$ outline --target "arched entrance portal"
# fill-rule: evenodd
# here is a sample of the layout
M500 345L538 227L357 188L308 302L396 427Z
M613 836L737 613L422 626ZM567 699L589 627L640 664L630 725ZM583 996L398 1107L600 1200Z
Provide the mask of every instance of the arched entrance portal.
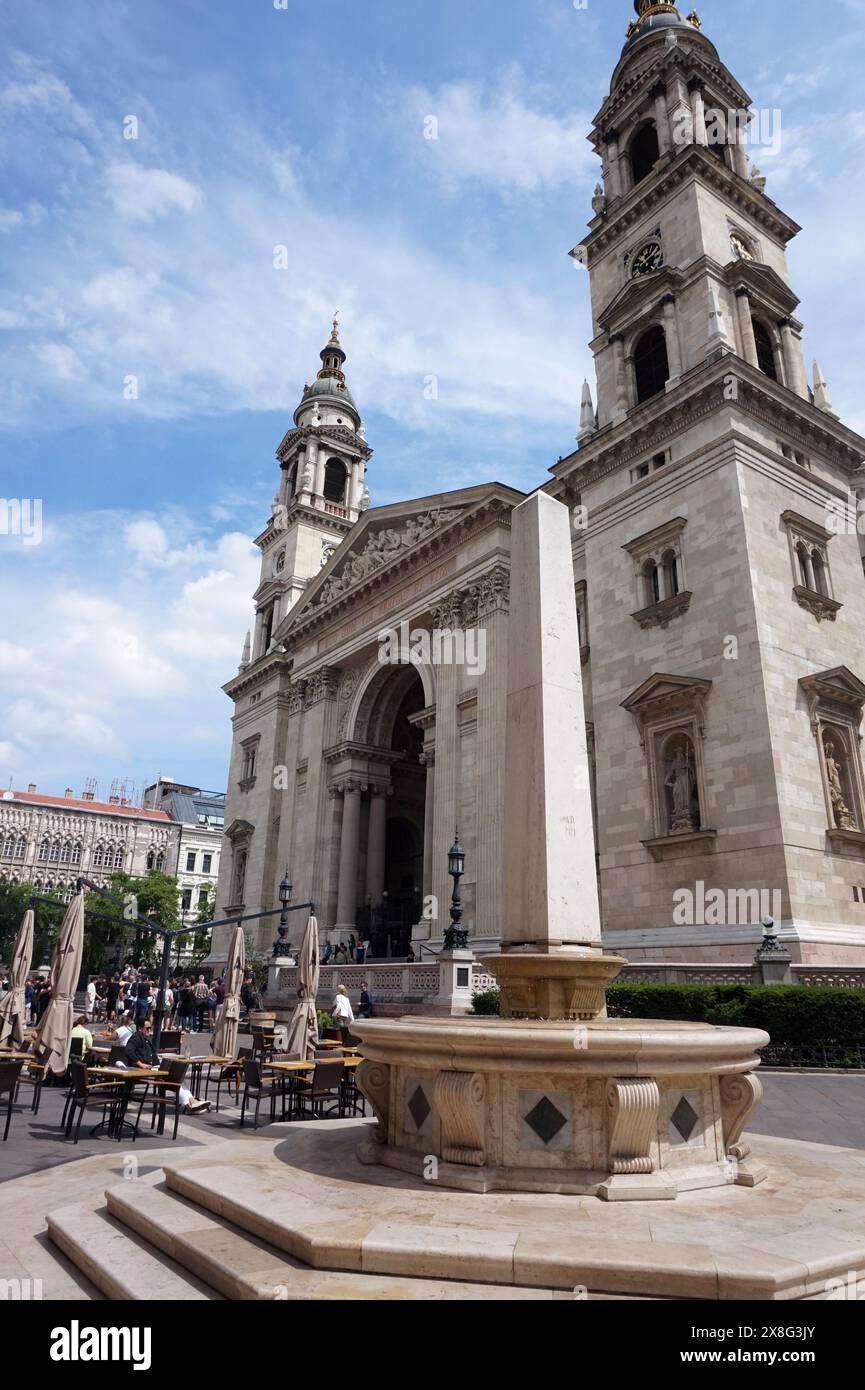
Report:
M365 743L369 751L369 795L367 853L357 921L359 933L368 943L368 959L403 959L411 948L412 926L420 920L423 906L425 826L428 821L428 799L432 793L424 753L423 721L418 718L429 704L419 670L410 664L383 667L368 685L357 708L353 730L355 743Z

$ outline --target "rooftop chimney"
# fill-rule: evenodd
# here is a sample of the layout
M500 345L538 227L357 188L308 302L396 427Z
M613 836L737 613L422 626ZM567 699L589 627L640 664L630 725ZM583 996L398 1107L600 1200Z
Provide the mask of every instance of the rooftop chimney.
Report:
M70 799L74 798L74 792L72 788L67 787L64 794L65 798Z
M28 793L32 794L37 792L37 785L33 783L28 784Z

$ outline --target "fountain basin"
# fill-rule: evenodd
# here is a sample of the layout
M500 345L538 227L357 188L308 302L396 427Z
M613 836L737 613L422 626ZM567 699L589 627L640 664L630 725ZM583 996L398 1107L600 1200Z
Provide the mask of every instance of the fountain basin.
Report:
M741 1133L762 1095L757 1050L768 1045L768 1036L760 1030L652 1020L539 1021L508 1018L411 1018L355 1021L363 1057L357 1081L379 1121L358 1152L361 1160L415 1173L446 1186L476 1191L515 1190L595 1195L606 1200L665 1200L685 1191L734 1183L752 1186L764 1177Z

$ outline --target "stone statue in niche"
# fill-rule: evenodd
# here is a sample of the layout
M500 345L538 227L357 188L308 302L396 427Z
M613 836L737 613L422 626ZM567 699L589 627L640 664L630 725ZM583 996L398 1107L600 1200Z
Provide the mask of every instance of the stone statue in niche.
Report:
M666 764L667 775L664 784L670 794L670 834L678 834L693 832L699 829L700 820L696 784L696 775L689 742L684 739L676 744Z
M842 782L842 765L834 758L835 744L829 739L824 745L825 763L835 824L838 829L847 830L854 830L858 828L855 820L845 800L845 795Z

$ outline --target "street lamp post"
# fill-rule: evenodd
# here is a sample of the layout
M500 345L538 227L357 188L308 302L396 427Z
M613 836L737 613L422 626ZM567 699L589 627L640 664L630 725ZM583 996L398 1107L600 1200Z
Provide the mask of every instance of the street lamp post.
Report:
M460 891L460 880L464 873L465 863L465 854L460 844L457 830L455 836L455 840L448 854L448 871L454 882L450 911L450 924L444 935L444 951L449 952L467 949L467 931L461 926L462 910Z
M286 866L284 875L279 887L280 915L278 927L278 939L274 942L272 955L274 959L287 959L291 953L291 946L287 940L288 926L288 914L293 892L293 885Z

